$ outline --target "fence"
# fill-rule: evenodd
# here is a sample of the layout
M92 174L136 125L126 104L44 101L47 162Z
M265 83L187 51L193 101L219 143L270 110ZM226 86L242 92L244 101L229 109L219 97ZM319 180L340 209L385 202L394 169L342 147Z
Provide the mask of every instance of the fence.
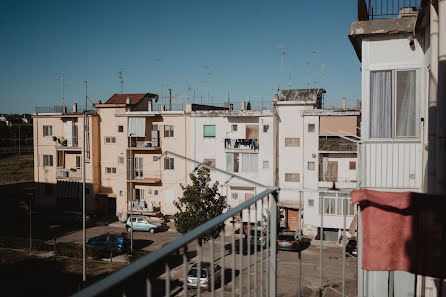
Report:
M376 18L387 18L393 16L408 14L412 14L413 10L410 8L415 8L420 6L421 0L358 0L358 21L372 20Z

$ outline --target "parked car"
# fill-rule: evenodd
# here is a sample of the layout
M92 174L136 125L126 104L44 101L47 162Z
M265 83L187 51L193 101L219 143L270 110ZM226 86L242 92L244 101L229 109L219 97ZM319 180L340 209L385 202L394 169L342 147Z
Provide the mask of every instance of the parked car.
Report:
M346 248L346 255L351 256L357 257L357 241L356 237L352 236L347 243Z
M116 253L121 253L127 251L129 243L129 239L127 237L125 233L121 234L106 233L89 239L86 244L98 247L104 250L104 252L109 252L111 248L111 250Z
M201 271L199 279L198 276L198 266L196 262L191 268L188 273L187 280L187 287L198 287L198 278L199 280L199 286L208 290L209 292L211 289L211 266L209 262L201 262ZM222 270L220 265L214 265L214 282L215 286L216 286L221 277Z
M130 232L132 227L131 219L133 222L133 231L148 231L151 233L153 233L159 229L160 225L157 224L146 217L144 216L131 216L133 217L129 217L126 223L126 228L128 232Z
M279 250L298 251L299 249L299 245L297 240L293 233L283 233L281 234L279 234L277 241Z
M266 247L266 235L265 230L261 227L257 227L250 229L250 235L249 233L250 239L250 243L253 247L256 243L257 246L261 246ZM254 237L257 236L257 238ZM254 241L257 240L257 242Z

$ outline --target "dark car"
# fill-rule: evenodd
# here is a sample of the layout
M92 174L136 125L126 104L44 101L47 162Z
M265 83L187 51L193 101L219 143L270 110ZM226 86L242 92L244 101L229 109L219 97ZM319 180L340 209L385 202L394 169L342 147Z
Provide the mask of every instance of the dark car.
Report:
M298 242L294 235L295 234L279 234L277 241L279 250L298 251L299 247Z
M357 241L356 237L351 237L347 243L346 248L346 255L348 256L352 256L356 257L357 255Z
M103 252L109 252L111 251L116 253L120 253L124 252L128 249L129 241L128 237L125 233L119 234L107 233L89 239L87 242L88 245L99 247L105 251Z

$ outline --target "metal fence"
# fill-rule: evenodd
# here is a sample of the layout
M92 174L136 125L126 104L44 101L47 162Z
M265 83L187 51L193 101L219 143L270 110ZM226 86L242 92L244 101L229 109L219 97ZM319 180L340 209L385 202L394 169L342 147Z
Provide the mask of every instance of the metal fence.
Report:
M413 10L410 8L416 8L420 6L421 0L358 0L358 20L361 21L368 20L372 20L376 18L386 18L394 16L409 14L413 13Z

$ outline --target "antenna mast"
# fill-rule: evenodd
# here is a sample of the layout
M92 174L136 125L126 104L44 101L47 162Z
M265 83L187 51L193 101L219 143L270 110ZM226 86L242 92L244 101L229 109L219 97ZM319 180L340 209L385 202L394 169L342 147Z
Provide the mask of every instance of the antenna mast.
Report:
M120 92L122 95L123 91L123 82L124 84L123 75L123 70L122 67L118 73L120 81Z
M280 44L279 47L281 50L281 61L280 74L279 85L278 89L280 89L280 81L282 80L283 76L283 68L284 60L284 56L286 53L286 51L285 51L287 48L286 44Z

